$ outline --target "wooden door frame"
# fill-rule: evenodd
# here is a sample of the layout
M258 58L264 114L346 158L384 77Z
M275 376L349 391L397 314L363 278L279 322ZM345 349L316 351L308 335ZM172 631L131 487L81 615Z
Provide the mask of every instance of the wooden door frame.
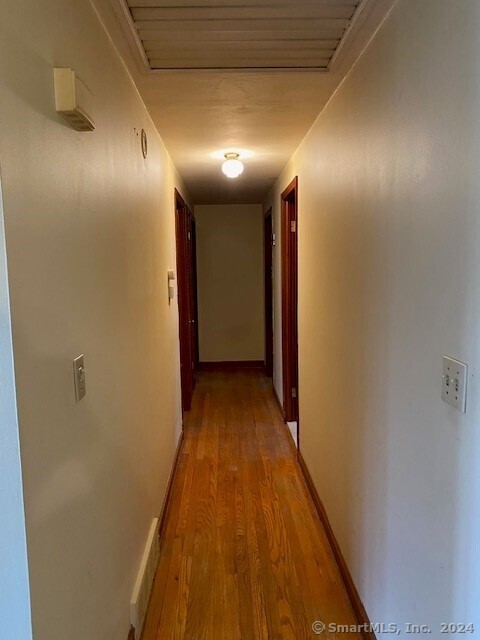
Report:
M193 274L188 274L188 220L191 214L185 201L176 188L174 194L175 225L176 235L177 296L178 300L181 386L182 406L182 411L190 411L194 386L195 349L192 339L191 323L195 316L195 310L191 311L190 288L193 284Z
M190 372L191 379L192 395L196 385L197 355L197 310L196 279L196 234L194 216L188 205L185 205L186 211L186 227L187 235L186 239L187 247L187 290L189 317L189 326Z
M272 207L264 215L264 307L265 329L265 372L268 377L273 377L273 355L274 351L273 338L273 240L273 220Z
M199 365L199 334L198 311L198 287L197 264L197 251L196 240L197 236L196 227L196 221L194 216L192 214L192 267L193 271L192 276L193 276L194 314L194 331L195 335L194 342L194 351L195 367L198 371Z
M282 245L281 249L282 279L282 359L283 381L283 403L286 422L299 422L298 407L298 266L298 177L295 177L281 195L281 225Z

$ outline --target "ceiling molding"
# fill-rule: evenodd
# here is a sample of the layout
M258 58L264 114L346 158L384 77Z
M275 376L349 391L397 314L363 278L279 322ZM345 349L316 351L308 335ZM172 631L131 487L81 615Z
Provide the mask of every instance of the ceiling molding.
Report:
M357 6L348 26L343 35L328 65L328 71L334 71L336 67L341 61L342 55L349 43L360 30L369 12L368 9L374 5L376 0L361 0Z
M129 44L139 70L144 75L153 71L148 60L144 47L134 23L130 8L125 0L110 0L111 5L121 25Z

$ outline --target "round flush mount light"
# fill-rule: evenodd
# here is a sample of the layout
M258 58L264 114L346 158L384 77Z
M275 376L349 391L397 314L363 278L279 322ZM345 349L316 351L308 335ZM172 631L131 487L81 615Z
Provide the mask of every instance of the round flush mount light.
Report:
M241 175L244 170L244 164L238 159L240 154L233 152L225 153L225 160L222 166L222 170L225 175L229 178L236 178Z

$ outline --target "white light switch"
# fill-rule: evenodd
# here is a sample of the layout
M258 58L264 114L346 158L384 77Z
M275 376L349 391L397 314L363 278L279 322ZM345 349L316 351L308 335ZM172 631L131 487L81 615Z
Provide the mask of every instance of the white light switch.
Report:
M73 364L76 401L79 402L86 394L86 382L85 377L84 358L83 354L74 359Z
M443 361L442 399L455 408L464 413L466 412L466 400L467 382L468 366L460 361L444 356Z
M174 291L175 271L173 270L168 270L167 274L168 286L168 297L169 303L174 297Z

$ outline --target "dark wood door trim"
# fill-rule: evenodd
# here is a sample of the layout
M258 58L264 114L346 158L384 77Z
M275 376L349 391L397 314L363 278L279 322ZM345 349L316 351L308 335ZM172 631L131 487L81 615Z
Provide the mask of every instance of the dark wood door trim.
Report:
M273 280L272 276L273 258L273 223L272 210L271 208L264 214L264 293L265 315L265 372L268 377L273 377L273 351L274 347L273 342Z
M199 359L199 334L198 311L198 287L197 264L197 251L196 240L197 236L196 231L196 222L193 215L191 220L192 226L192 266L193 286L194 322L194 350L195 368L198 369L200 360Z
M195 304L193 254L192 215L180 193L175 189L174 195L175 207L176 247L177 281L179 324L180 361L182 404L183 411L190 411L193 392L195 384L195 329L194 325L196 314Z
M192 213L188 206L186 206L186 262L187 280L186 282L187 288L188 320L189 358L192 393L195 387L196 379L197 358L196 353L197 338L196 323L197 312L196 307L196 277L195 270L196 250L194 245L195 241L195 228L194 218Z
M298 288L298 245L297 241L298 223L298 180L296 176L281 195L281 201L282 269L282 358L283 380L283 398L285 418L288 422L296 421L298 423Z

